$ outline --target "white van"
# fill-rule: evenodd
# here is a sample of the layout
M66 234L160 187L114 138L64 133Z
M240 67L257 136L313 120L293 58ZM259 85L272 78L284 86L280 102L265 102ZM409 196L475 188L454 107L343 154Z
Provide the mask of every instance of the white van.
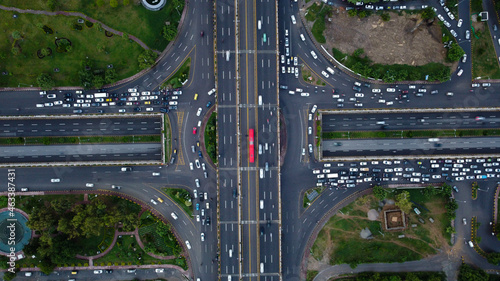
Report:
M263 154L262 153L262 144L259 144L258 151L259 155Z
M262 97L260 94L258 97L258 103L260 107L262 104Z
M261 30L261 26L262 24L261 20L258 20L258 30Z
M232 257L232 251L234 250L230 249L229 250L229 257Z
M264 207L264 201L262 200L260 200L260 209L263 209Z
M262 180L264 177L264 171L261 167L259 171L260 177Z
M214 88L208 92L208 94L209 96L213 94L214 92L215 94L216 89Z
M230 59L230 51L226 51L226 61L229 61Z
M264 263L261 262L260 265L260 273L264 273Z
M327 68L326 70L332 75L334 75L334 70L332 68L328 67Z
M291 20L293 24L296 24L296 20L294 15L291 15Z

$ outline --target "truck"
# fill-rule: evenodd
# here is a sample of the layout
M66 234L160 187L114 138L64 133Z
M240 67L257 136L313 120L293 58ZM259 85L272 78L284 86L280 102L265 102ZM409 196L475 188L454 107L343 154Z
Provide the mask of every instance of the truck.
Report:
M110 95L107 93L95 93L94 96L96 98L106 98Z
M331 174L327 174L327 178L338 178L338 173L329 173Z

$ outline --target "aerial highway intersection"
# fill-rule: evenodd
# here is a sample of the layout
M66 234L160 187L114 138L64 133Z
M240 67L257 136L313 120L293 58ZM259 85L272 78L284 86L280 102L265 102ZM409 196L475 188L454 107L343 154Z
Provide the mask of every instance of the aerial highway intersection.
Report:
M0 139L6 139L0 146L0 165L3 174L16 169L16 186L31 195L80 192L123 196L154 212L160 219L172 225L188 262L188 270L182 273L188 280L306 280L306 259L315 238L322 227L341 207L368 192L376 185L387 187L449 183L456 187L457 217L466 215L477 207L468 197L471 181L484 182L488 203L481 211L480 219L497 223L491 203L498 194L496 186L500 181L500 139L497 131L500 120L498 85L492 80L474 81L471 70L471 43L467 36L470 24L467 16L448 21L468 59L460 60L461 73L442 83L419 81L388 83L362 77L345 68L314 37L304 22L302 7L309 1L291 0L267 1L195 0L186 5L176 39L172 41L153 66L139 75L99 89L64 87L47 90L31 88L0 89ZM189 192L195 210L190 215L163 191L165 187L181 188ZM164 88L163 82L173 76L187 58L191 59L189 78L180 88ZM500 266L489 264L471 246L460 249L469 262L486 270L499 271ZM205 135L211 113L216 113L215 164L209 155ZM480 228L483 248L499 250L500 244L490 229ZM326 187L307 209L302 206L305 191L316 186ZM471 230L456 222L456 236L465 241L471 240ZM303 80L304 65L323 82L313 85ZM105 278L90 271L103 269L93 264L81 278ZM459 15L470 15L469 2L458 2ZM438 14L447 14L438 1L424 3L433 7ZM330 6L353 7L353 3L324 0ZM138 272L149 278L153 272L139 266ZM379 3L385 8L396 5L393 1ZM404 2L419 9L423 3ZM67 276L71 269L55 269ZM358 9L374 9L368 5Z

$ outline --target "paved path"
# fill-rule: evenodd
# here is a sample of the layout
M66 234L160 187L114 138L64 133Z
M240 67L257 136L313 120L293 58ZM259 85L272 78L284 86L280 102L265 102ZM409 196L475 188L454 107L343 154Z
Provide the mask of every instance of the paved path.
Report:
M434 271L439 272L444 271L447 275L449 280L456 280L456 276L452 272L458 270L455 267L459 261L456 257L452 262L445 254L441 254L422 260L400 263L384 263L362 264L354 269L352 269L349 265L345 264L328 267L320 272L313 280L316 281L326 281L333 277L339 276L343 274L357 273L370 271L377 272L405 272L428 271Z
M497 218L498 211L498 199L500 191L500 185L497 185L497 187L495 193L494 200L493 217L493 223L495 226L498 222L498 216Z

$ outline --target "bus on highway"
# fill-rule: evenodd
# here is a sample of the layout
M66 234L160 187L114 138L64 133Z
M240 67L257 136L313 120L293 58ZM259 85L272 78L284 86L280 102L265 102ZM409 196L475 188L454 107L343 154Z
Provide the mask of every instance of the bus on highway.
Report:
M250 163L254 163L254 129L249 129L249 159Z
M106 98L108 97L108 93L95 93L94 96L96 98Z

